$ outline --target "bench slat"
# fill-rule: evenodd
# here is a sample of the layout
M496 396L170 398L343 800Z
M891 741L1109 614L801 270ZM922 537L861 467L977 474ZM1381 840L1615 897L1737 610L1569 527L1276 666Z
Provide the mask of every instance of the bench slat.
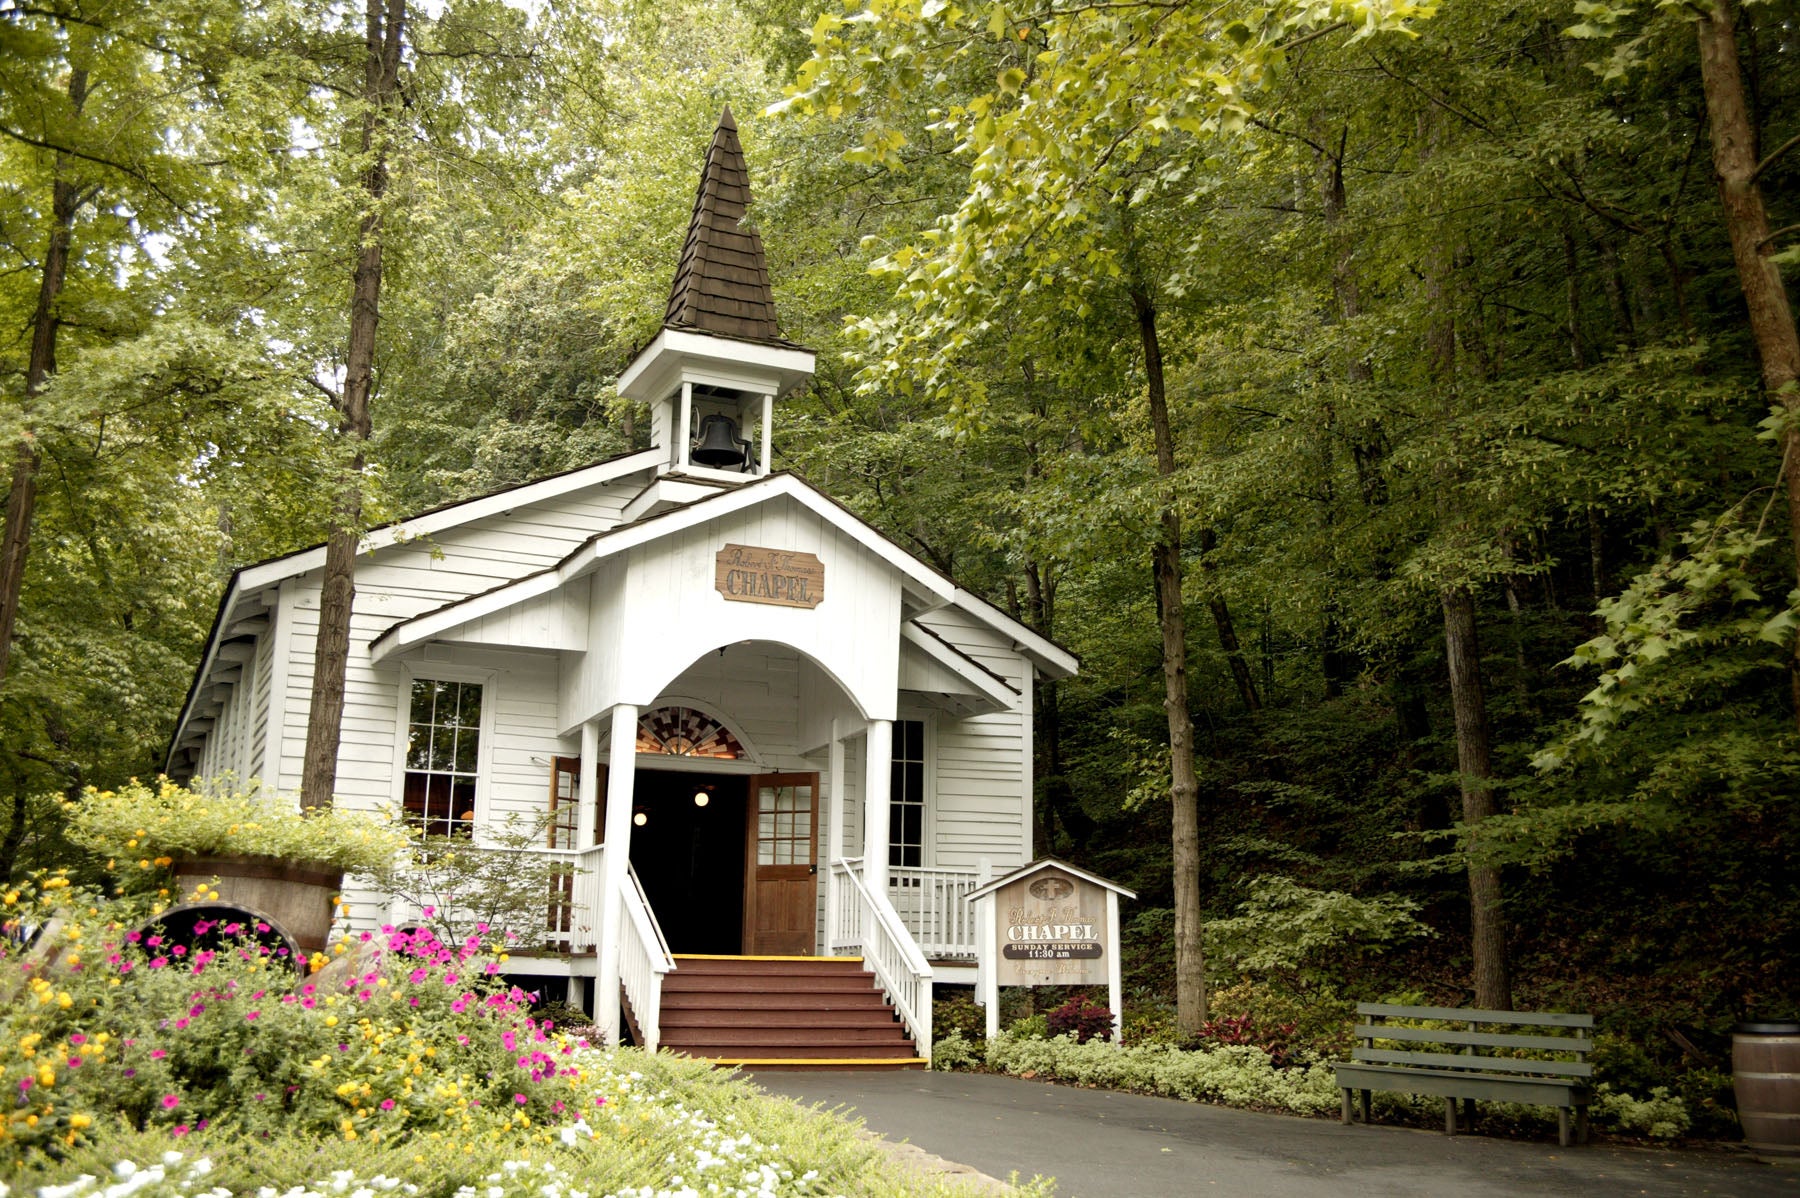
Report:
M1448 1072L1489 1072L1550 1074L1564 1077L1585 1078L1592 1076L1593 1066L1584 1062L1512 1059L1449 1053L1413 1052L1366 1048L1359 1046L1353 1050L1353 1061L1384 1063L1434 1068Z
M1452 1021L1456 1022L1585 1028L1594 1027L1592 1014L1545 1012L1514 1012L1476 1009L1432 1007L1371 1003L1357 1003L1357 1016Z
M1363 1089L1469 1098L1486 1101L1511 1101L1558 1106L1582 1106L1590 1100L1587 1083L1575 1080L1511 1077L1489 1074L1460 1074L1436 1069L1416 1070L1397 1066L1365 1065L1360 1066L1341 1063L1336 1066L1336 1080L1340 1089Z
M1355 1037L1416 1042L1423 1042L1584 1053L1592 1049L1592 1040L1577 1036L1540 1036L1502 1033L1446 1031L1360 1023L1355 1029Z

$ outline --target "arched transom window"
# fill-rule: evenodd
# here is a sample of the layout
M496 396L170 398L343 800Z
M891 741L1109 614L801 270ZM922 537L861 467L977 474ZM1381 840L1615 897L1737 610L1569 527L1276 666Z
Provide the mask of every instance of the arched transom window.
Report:
M743 754L742 747L730 731L717 720L703 712L688 707L663 707L640 716L636 742L637 753L738 760Z

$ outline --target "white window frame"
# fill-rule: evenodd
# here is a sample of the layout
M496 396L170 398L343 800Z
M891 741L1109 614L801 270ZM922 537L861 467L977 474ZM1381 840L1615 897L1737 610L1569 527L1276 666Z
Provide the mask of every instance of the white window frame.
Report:
M921 830L920 861L918 867L890 866L890 868L930 868L936 864L936 751L937 721L933 712L902 711L896 715L895 726L904 721L922 724L921 749L923 759L921 805ZM888 844L891 853L892 840L890 835ZM890 805L894 798L890 793Z
M407 773L407 744L410 727L411 694L415 681L471 683L482 685L483 691L476 770L474 817L470 842L477 845L485 844L489 820L491 777L493 773L495 712L497 704L497 670L432 662L421 662L402 665L397 698L393 776L390 794L396 819L404 824L405 777Z

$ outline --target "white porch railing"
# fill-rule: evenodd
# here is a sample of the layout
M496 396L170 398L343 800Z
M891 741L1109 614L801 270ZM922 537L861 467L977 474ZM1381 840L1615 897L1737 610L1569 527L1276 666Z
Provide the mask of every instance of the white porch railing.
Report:
M648 903L634 868L628 865L624 888L622 928L619 956L620 980L644 1049L655 1053L660 1040L660 1006L663 978L677 967Z
M887 897L870 892L859 870L842 859L832 865L833 879L840 887L837 928L832 929L832 951L850 948L858 950L908 1029L920 1054L929 1060L932 1042L932 969Z
M978 871L928 867L889 867L888 897L896 915L928 959L974 959L977 954L977 936L973 908L966 896L984 881ZM852 922L858 917L853 903L842 901L837 906L837 927L827 928L829 952L853 942ZM862 857L840 859L833 868L834 878L851 871L861 874Z
M928 959L965 958L974 959L978 950L973 908L966 896L981 883L977 871L927 867L903 867L889 866L889 897L898 915Z
M596 845L573 853L574 876L571 891L568 946L572 952L591 952L600 941L601 881L604 847Z

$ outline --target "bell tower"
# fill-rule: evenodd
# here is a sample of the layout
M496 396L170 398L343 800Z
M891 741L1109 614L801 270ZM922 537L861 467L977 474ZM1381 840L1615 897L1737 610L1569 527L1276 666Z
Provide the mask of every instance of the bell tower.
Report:
M769 473L775 403L810 378L816 358L811 351L779 337L764 251L757 231L743 222L750 200L747 169L732 113L724 108L709 146L661 331L622 373L617 386L621 396L651 405L654 441L667 455L656 469L660 475L687 477L713 485L745 481Z

